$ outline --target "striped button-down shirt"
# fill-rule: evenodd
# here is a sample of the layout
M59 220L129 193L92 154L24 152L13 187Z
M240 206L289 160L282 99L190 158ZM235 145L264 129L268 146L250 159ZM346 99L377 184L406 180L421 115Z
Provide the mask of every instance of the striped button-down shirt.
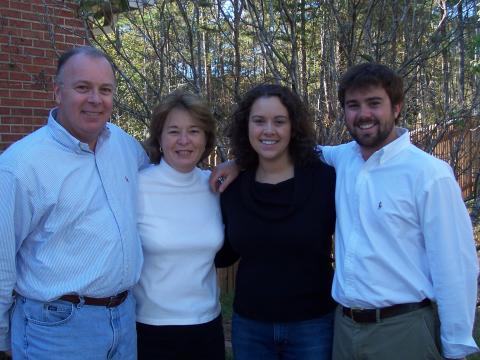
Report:
M54 300L64 294L76 294L94 297L104 297L113 295L133 286L138 280L143 260L140 243L136 227L136 214L137 170L149 162L138 142L115 125L107 123L97 142L95 152L70 134L54 119L55 113L54 109L49 116L47 125L9 147L0 157L0 350L9 347L9 329L8 320L13 290L26 297L44 301Z

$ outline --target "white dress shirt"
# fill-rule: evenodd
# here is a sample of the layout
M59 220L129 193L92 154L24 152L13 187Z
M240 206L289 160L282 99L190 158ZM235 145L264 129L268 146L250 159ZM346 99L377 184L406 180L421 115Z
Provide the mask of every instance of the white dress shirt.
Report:
M461 357L478 350L472 337L477 291L478 262L473 237L471 222L463 201L460 189L448 164L422 151L410 143L409 134L406 129L397 129L399 136L396 140L376 152L366 162L362 157L359 145L353 142L337 146L322 146L322 154L325 161L336 168L336 206L337 216L335 246L336 268L332 293L335 300L346 307L377 308L403 303L418 302L427 297L437 303L441 325L441 338L444 357Z
M138 227L144 253L144 263L139 282L133 291L137 301L137 321L148 325L191 325L205 323L214 319L220 314L219 292L214 261L216 253L222 246L224 234L218 194L211 192L208 182L210 172L196 168L188 173L178 172L162 160L159 165L153 165L139 173L138 214Z

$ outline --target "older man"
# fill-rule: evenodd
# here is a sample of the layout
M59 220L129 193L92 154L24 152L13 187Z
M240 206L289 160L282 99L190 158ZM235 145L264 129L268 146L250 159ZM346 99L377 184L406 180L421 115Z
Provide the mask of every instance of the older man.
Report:
M54 89L58 107L51 110L47 125L9 147L0 157L0 350L12 349L14 359L136 359L135 304L129 290L138 280L142 264L141 247L136 228L135 207L138 169L149 161L138 142L114 125L107 122L111 114L116 83L111 62L105 54L91 47L80 47L67 52L59 59Z

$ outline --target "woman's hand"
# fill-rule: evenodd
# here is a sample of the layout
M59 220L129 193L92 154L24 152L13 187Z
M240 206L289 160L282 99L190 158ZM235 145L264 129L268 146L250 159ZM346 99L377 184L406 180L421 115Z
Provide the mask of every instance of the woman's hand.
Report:
M212 191L222 193L228 186L239 174L240 170L237 164L232 160L221 163L216 166L212 171L209 181Z

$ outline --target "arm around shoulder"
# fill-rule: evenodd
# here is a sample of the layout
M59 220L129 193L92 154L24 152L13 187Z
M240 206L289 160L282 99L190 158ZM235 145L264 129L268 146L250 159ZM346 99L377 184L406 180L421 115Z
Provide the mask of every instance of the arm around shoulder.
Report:
M210 178L209 183L212 191L222 193L235 179L239 175L240 171L239 167L234 160L229 160L218 165L213 169Z
M335 167L337 162L337 158L340 154L342 147L342 145L331 146L323 145L318 145L316 149L319 155L320 160L328 165Z

